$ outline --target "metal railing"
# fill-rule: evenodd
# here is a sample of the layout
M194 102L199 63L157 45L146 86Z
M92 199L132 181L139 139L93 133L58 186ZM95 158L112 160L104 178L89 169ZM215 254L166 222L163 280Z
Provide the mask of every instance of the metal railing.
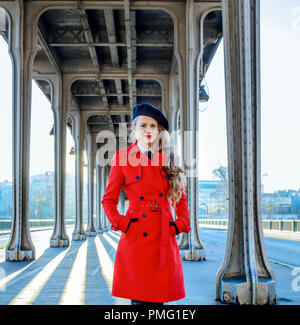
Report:
M46 219L31 219L33 220L29 220L29 224L31 230L32 229L47 227L54 227L54 220ZM3 219L5 220L0 220L0 233L3 232L9 232L11 229L11 220ZM65 222L66 225L74 224L76 220L72 219L66 219Z
M262 220L262 223L263 229L269 230L286 231L296 232L300 232L300 220ZM228 220L226 219L198 219L199 223L199 225L221 226L226 227L228 226Z

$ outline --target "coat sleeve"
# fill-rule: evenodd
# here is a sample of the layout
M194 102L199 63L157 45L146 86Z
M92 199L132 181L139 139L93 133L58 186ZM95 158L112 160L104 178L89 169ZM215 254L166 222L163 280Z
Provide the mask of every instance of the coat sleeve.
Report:
M190 215L188 206L186 196L185 190L182 182L181 181L182 194L180 200L176 205L174 209L174 211L177 217L175 223L179 232L179 233L184 232L188 233L191 231L190 224Z
M107 217L111 224L111 229L115 231L122 230L120 231L125 232L131 218L120 214L117 208L120 192L122 188L124 181L124 176L121 168L117 162L118 160L118 152L116 152L113 157L111 161L111 168L106 189L101 201L104 210Z

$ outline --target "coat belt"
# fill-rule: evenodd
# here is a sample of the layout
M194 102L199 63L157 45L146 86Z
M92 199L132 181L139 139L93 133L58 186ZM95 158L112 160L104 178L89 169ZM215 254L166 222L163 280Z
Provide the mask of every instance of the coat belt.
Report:
M165 265L170 242L169 221L169 216L170 206L169 202L165 199L155 200L143 200L143 202L130 200L128 208L135 207L143 207L153 212L157 211L161 211L161 228L160 247L160 251L159 268L163 268Z

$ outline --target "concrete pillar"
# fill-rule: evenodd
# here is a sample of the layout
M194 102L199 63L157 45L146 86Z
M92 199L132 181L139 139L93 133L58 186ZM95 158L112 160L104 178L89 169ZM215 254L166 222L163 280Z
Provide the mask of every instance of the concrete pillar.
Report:
M229 208L228 235L225 255L223 263L217 273L216 298L226 303L245 304L272 304L276 302L275 277L266 257L261 219L261 150L260 146L261 136L260 107L260 37L259 0L222 0L223 18L223 28L225 60L226 100L227 119L229 190L230 195Z
M75 161L76 165L75 169L76 197L76 213L75 228L71 238L74 240L86 240L86 234L84 230L83 223L83 197L84 175L84 142L86 134L86 128L84 123L82 123L81 113L79 112L74 113L75 119L75 148L76 156Z
M178 38L176 52L177 50L177 59L181 58L181 63L179 68L180 74L180 80L182 116L183 144L184 154L184 168L187 179L186 191L191 220L191 231L188 235L189 246L184 255L184 259L189 260L204 260L206 257L205 248L200 238L199 232L199 228L197 220L197 208L198 188L197 173L199 159L198 158L198 148L199 148L197 135L198 125L198 105L199 101L198 96L199 71L197 62L200 51L199 44L199 29L200 13L192 0L186 0L185 12L180 18L183 23L176 25Z
M86 231L86 235L89 236L95 236L97 233L94 226L93 214L94 210L94 183L95 153L95 143L93 135L89 132L87 137L88 143L88 221Z
M67 99L66 97L71 95L66 90L63 76L59 73L57 77L52 82L52 108L54 115L55 159L55 221L54 230L50 240L50 247L62 247L69 246L69 239L65 227L65 189L66 167L66 127Z
M101 190L102 180L103 182L102 173L102 167L100 167L96 162L96 229L97 233L101 233L103 232L102 223L102 208L101 201L103 193Z
M33 22L29 8L23 1L15 1L11 19L11 36L9 48L13 63L13 169L13 209L11 233L10 238L6 247L6 261L16 261L31 260L35 259L35 248L32 242L30 233L28 215L29 217L29 172L30 150L30 128L31 106L32 74L32 68L37 46L37 36L36 27Z

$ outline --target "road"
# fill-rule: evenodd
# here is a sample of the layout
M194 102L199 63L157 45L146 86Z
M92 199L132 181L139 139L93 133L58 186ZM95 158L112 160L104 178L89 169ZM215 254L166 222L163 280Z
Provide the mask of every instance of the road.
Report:
M272 238L265 237L264 240L265 241L266 253L269 260L279 263L289 265L293 267L300 267L300 243L297 241L288 240ZM212 243L223 246L225 251L227 235L227 231L223 230L203 228L200 228L200 235L203 240Z

